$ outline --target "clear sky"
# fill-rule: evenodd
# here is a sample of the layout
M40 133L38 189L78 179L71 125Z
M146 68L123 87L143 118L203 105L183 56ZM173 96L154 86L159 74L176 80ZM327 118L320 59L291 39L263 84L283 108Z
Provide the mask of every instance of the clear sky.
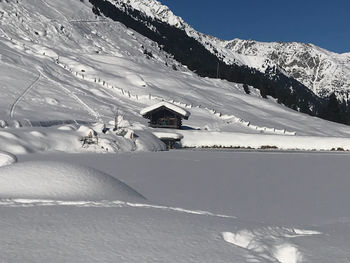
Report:
M160 0L160 2L170 7L170 9L198 31L228 40L235 38L248 39L252 39L262 41L280 41L287 42L294 41L315 44L319 46L338 53L350 52L350 0Z

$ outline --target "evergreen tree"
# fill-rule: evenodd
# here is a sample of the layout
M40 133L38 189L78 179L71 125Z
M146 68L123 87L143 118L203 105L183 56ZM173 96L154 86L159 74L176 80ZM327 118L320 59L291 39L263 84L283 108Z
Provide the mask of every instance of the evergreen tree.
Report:
M243 84L243 88L245 92L245 93L249 95L251 93L248 85L247 84Z
M321 117L325 119L340 123L346 123L346 113L344 110L344 109L334 93L332 93L328 98L326 105L323 110L319 117Z

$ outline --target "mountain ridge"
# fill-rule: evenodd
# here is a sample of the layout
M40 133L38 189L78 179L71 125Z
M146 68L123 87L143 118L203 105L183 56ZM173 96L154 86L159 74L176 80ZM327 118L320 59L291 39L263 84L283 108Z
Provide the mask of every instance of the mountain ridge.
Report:
M162 22L169 20L163 16L158 19L156 10L164 10L160 13L174 15L171 11L165 12L168 9L155 0L157 8L153 8L153 15L149 16L141 9L139 4L134 7L129 5L130 1L123 0L113 1L102 0L104 1L89 0L97 14L121 23L153 41L157 42L158 46L182 64L187 66L190 70L203 77L218 78L224 79L235 83L239 83L254 87L260 90L261 95L265 98L269 95L277 99L278 102L298 111L330 120L347 124L350 120L347 114L348 110L348 106L341 104L336 100L331 102L330 97L333 93L325 97L318 96L309 88L296 78L291 77L288 71L271 62L267 59L262 57L241 55L227 48L222 46L223 41L211 36L205 35L196 31L188 25L179 19L180 23L176 23L176 26L171 26L166 22ZM133 0L139 3L143 0ZM260 68L256 65L262 65Z
M254 68L264 73L268 67L276 66L283 72L299 81L307 87L318 96L325 98L335 93L338 99L345 101L349 101L350 83L350 52L341 54L324 49L311 43L289 42L263 42L252 40L244 40L236 38L229 40L222 40L214 36L207 35L199 32L193 28L180 17L175 15L167 6L156 0L118 0L113 2L117 4L127 4L153 18L156 18L168 24L184 30L189 36L194 38L198 41L213 54L228 64L245 65L249 67ZM303 63L306 59L315 61ZM300 67L295 67L298 63Z
M350 79L350 60L347 54L340 54L326 50L315 45L296 42L291 42L287 43L281 42L264 42L241 40L235 39L226 43L226 47L240 54L250 56L262 57L270 66L273 65L283 69L288 74L302 83L320 97L328 97L332 92L336 93L337 97L343 101L349 101ZM253 65L253 67L263 70L263 65Z
M191 127L214 131L220 130L258 133L293 132L304 135L325 134L316 130L322 123L328 127L334 124L306 116L278 104L265 93L250 86L234 83L232 79L240 79L243 83L248 76L248 81L262 86L275 85L276 92L280 92L280 104L292 98L291 103L297 109L302 106L306 109L322 104L319 99L295 80L288 78L271 68L271 76L246 67L230 66L226 65L194 39L187 36L183 30L158 21L154 21L130 9L126 6L114 14L133 23L135 30L124 23L114 21L103 15L96 16L97 9L87 1L65 0L61 4L44 0L34 0L29 2L19 0L19 4L2 2L0 8L3 15L1 21L1 33L3 84L4 96L1 100L1 118L11 127L61 123L74 123L74 119L86 122L105 122L113 118L116 106L125 113L125 118L136 124L148 125L138 113L140 109L162 100L179 103L186 108L192 107ZM219 63L221 77L227 77L231 82L215 79L217 72L217 63ZM195 73L187 69L193 66L211 66ZM136 31L141 29L159 42L157 42ZM171 37L172 46L161 46L167 39ZM176 49L177 58L165 50ZM326 129L334 134L345 134L334 129ZM9 115L9 102L16 106ZM189 64L178 62L186 58ZM14 81L20 73L20 81ZM306 120L309 128L304 130ZM31 100L41 102L34 105ZM262 93L267 99L261 99ZM207 78L209 73L214 78ZM37 110L43 113L38 115Z

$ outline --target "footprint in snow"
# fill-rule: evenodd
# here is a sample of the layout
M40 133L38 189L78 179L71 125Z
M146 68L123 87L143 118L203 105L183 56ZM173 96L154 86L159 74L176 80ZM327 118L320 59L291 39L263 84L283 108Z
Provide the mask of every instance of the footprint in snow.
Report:
M289 263L299 263L303 261L303 256L298 247L290 242L291 238L321 234L320 232L296 229L281 228L277 227L276 228L270 227L269 228L265 228L253 230L242 230L235 233L229 232L223 232L222 236L225 241L236 246L244 249L250 252L249 258L247 258L247 262L266 262Z

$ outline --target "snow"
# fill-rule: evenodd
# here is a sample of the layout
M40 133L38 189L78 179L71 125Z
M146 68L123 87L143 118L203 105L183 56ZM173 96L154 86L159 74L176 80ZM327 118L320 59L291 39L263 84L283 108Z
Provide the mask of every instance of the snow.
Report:
M297 248L293 245L288 243L284 243L277 239L281 237L272 237L265 236L264 241L260 241L261 237L259 234L246 230L243 230L237 233L226 232L222 233L223 237L225 241L234 245L253 252L257 257L268 260L273 262L277 259L277 262L286 263L295 263L302 262L302 255ZM272 243L276 243L279 245L271 244L267 245L266 239L272 238ZM283 232L289 232L293 233L293 230L285 229L281 229L280 232L284 234Z
M185 23L180 17L175 16L171 10L166 6L161 4L159 1L153 0L118 0L117 3L125 3L129 5L135 9L141 11L151 18L155 18L159 19L164 22L168 23L170 25L175 26L179 28L183 27Z
M172 139L179 140L183 139L183 135L179 133L169 132L160 132L156 131L152 133L158 138L163 139Z
M152 133L145 131L141 130L137 130L136 133L137 138L136 139L136 146L139 151L164 151L166 148L165 144L154 135Z
M148 198L147 202L133 193L126 195L112 189L111 199L105 200L94 198L72 200L22 197L12 198L3 196L0 200L0 210L2 217L0 224L0 243L2 259L7 262L19 261L32 262L63 262L67 261L82 262L111 261L136 262L194 262L297 262L345 262L349 256L349 217L347 184L348 154L326 153L283 153L216 151L172 151L165 153L127 153L116 156L112 154L103 155L95 154L36 154L19 156L19 163L12 166L23 165L31 170L33 166L31 159L41 159L41 165L58 168L57 163L49 160L60 160L63 167L74 166L69 169L72 176L87 179L80 173L84 166L96 167L103 172L92 171L97 180L103 175L110 174L118 167L118 173L113 176L121 179ZM27 182L31 183L36 176L27 172ZM68 197L63 190L59 189L59 198ZM99 184L98 180L93 182L95 190ZM61 185L70 177L66 175ZM123 197L123 201L116 199Z
M132 200L145 201L141 195L131 188L117 179L96 170L71 164L56 162L26 162L4 167L0 169L0 199L35 199L62 200Z
M169 8L154 0L118 0L116 4L124 3L141 12L147 16L158 19L168 24L185 30L189 36L194 38L198 41L211 52L222 60L229 64L237 64L251 67L263 72L269 67L277 67L288 76L292 76L311 90L320 96L324 97L329 95L333 92L342 100L347 100L347 93L350 87L349 78L350 74L349 59L349 53L339 54L323 49L312 44L306 44L294 42L287 43L275 42L262 42L251 40L234 39L229 41L225 41L212 36L206 35L197 31L188 24L180 17L176 16ZM276 53L278 55L276 60Z
M70 207L57 205L46 207L31 207L27 208L1 207L1 212L5 214L0 223L0 233L3 238L6 234L7 242L1 240L2 254L2 260L9 262L14 261L39 262L65 262L69 261L80 262L113 262L117 261L130 262L188 262L188 258L196 262L208 260L212 262L226 262L229 258L237 260L240 256L234 256L235 248L224 245L224 241L216 239L217 229L221 226L229 227L230 223L224 219L220 219L223 223L217 222L217 217L197 215L190 215L182 213L137 207L133 208ZM17 235L26 229L31 229L26 235ZM14 242L18 245L17 249L13 246ZM210 248L207 252L202 246ZM9 232L12 227L13 231Z
M316 150L345 150L350 151L350 138L330 137L302 136L271 135L235 133L231 132L217 132L195 131L186 131L182 130L179 132L183 135L182 144L183 147L191 147L198 148L203 147L244 148L252 148L257 149L264 148L274 148L284 150L307 150L311 151Z
M154 151L165 150L164 145L152 132L147 122L139 113L143 108L154 107L159 103L177 110L185 116L191 115L190 120L182 122L185 130L183 145L208 146L215 144L232 145L233 141L229 139L225 144L217 140L218 136L213 136L206 132L223 133L222 137L228 138L230 134L243 140L233 143L248 148L247 137L234 135L245 133L255 142L259 140L270 142L272 137L267 136L265 141L261 135L286 135L286 138L276 136L281 148L320 149L338 148L340 140L331 138L328 144L322 138L334 137L339 138L347 138L350 134L350 128L344 125L336 124L293 111L276 103L272 98L262 100L258 91L251 87L251 95L245 94L242 85L208 78L200 78L164 53L156 44L121 24L101 18L97 18L92 14L90 4L65 0L59 4L41 0L36 0L31 4L22 1L17 5L10 3L0 4L4 13L0 44L1 50L0 77L2 81L0 104L0 127L5 128L0 135L0 145L3 150L14 154L55 151L74 152L97 152ZM89 130L93 130L97 135L100 144L82 147L81 139L89 134ZM129 134L122 136L113 132L115 116L120 125ZM312 139L313 145L303 138L297 139L293 138L298 136L321 137L322 145L318 146L318 139ZM143 53L143 48L153 53L153 59L148 59ZM36 30L47 34L38 35L26 25L31 25ZM179 70L175 71L167 65L176 64ZM141 5L146 6L147 2L132 1ZM95 127L104 127L109 131L103 134L103 129ZM139 136L131 139L133 133ZM169 133L179 133L170 129ZM196 142L188 142L192 137ZM31 15L35 13L35 22ZM18 17L12 16L16 12Z
M16 162L17 162L17 160L16 156L10 153L6 152L0 151L0 167L10 165Z
M349 90L350 85L349 81L350 69L348 65L348 58L343 54L334 53L311 44L298 43L294 42L289 43L273 42L270 43L248 40L235 39L231 41L218 41L218 45L224 46L224 52L228 52L228 56L239 61L243 64L257 69L264 73L268 67L277 67L282 70L285 74L293 77L302 83L316 94L322 97L329 96L333 91L340 100L347 100L347 90ZM227 50L231 50L231 55Z
M277 247L275 252L274 255L276 259L283 263L293 263L302 262L303 257L296 247L293 246L288 244L284 244Z
M191 115L190 112L180 107L170 103L166 102L163 101L163 102L158 103L143 109L140 112L141 115L145 115L150 112L156 109L163 107L167 108L181 115L186 118L187 118Z
M156 137L151 132L135 126L128 125L128 121L122 120L119 126L125 133L124 135L118 134L118 131L113 131L114 126L114 122L105 125L101 124L79 124L73 121L72 124L64 124L64 121L41 122L40 123L32 122L25 122L17 123L20 128L10 127L0 131L0 141L1 149L13 154L26 154L38 152L48 152L55 151L76 153L81 152L97 152L104 153L108 152L141 151L152 151L165 150L164 144ZM84 138L89 137L90 133L92 136L92 141L97 144L83 145ZM105 134L103 131L104 129L109 129Z
M348 185L350 181L348 174L348 152L319 152L271 151L193 150L177 150L166 152L149 152L113 154L65 154L61 153L24 155L18 156L19 162L31 160L56 161L66 162L95 168L107 174L114 175L117 166L118 170L117 178L121 180L140 193L153 203L193 210L203 210L218 214L236 216L242 220L257 222L267 222L273 225L283 225L299 229L295 234L302 235L315 234L311 232L303 232L299 230L323 232L313 226L324 225L346 221L350 216Z
M285 149L329 150L333 148L349 149L350 128L293 111L271 99L262 99L258 91L251 87L251 95L245 94L242 85L198 76L167 55L153 42L120 24L94 15L88 2L68 0L56 1L34 0L0 3L0 93L0 246L1 260L5 262L279 262L347 262L350 257L348 152L289 152ZM191 111L191 119L183 121L183 130L158 130L149 128L139 110L158 104L170 104L186 115ZM167 148L160 139L165 137L178 138L186 147L248 147L275 146L286 151L223 151L185 150L162 152ZM130 4L141 9L149 7L149 15L161 17L198 38L202 35L187 27L157 2L134 0ZM95 143L83 145L82 140L91 133ZM251 64L263 63L261 57L248 57ZM144 48L153 53L153 58L149 59L143 54ZM211 44L220 45L219 39L211 38ZM168 65L177 65L177 72ZM221 47L222 52L233 52Z
M43 128L31 129L33 128L11 128L1 131L0 132L0 141L1 149L5 151L9 152L13 154L22 154L41 151L47 151L54 150L70 152L78 150L80 152L81 144L79 141L79 136L63 130Z

